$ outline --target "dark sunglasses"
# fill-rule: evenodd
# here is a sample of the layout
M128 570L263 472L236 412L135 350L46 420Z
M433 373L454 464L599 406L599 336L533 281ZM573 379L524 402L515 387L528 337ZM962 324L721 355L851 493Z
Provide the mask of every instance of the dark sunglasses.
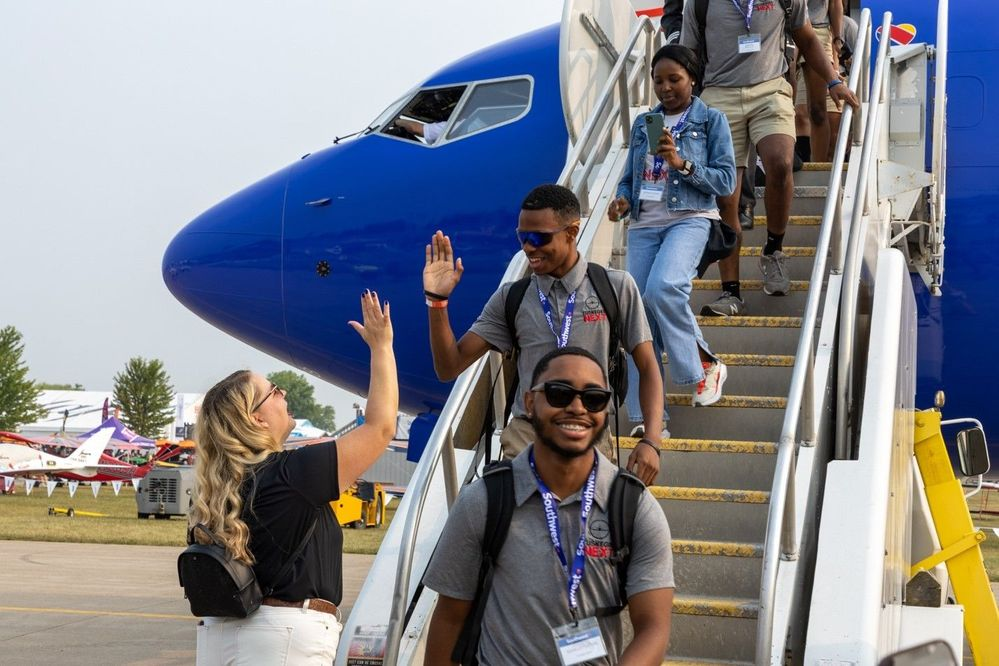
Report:
M528 244L536 248L542 247L547 245L551 242L555 235L565 230L570 225L566 225L559 228L557 231L551 232L525 231L517 230L516 235L521 245Z
M589 412L599 412L605 409L609 401L611 394L610 390L592 387L579 389L562 382L552 381L532 388L531 392L543 392L546 400L553 408L567 408L574 400L579 395L583 407Z
M280 387L272 383L271 384L271 388L265 395L253 408L250 413L255 412L276 392L280 391L282 395L286 395L286 391Z

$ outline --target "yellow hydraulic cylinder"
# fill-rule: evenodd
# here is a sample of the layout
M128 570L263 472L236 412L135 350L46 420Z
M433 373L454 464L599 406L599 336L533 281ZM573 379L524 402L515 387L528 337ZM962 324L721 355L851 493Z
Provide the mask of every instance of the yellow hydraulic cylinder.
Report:
M941 432L941 413L936 411L922 411L915 414L914 450L925 489L927 500L942 550L954 554L945 560L957 603L965 607L964 627L976 664L999 664L999 610L991 590L981 551L961 484L954 474Z

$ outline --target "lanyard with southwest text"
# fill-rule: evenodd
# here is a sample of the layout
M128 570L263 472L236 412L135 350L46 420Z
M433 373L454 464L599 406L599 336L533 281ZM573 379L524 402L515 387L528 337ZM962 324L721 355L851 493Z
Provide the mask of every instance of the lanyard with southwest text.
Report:
M553 314L550 302L538 286L537 290L541 304L547 323L555 338L557 348L561 349L567 345L572 324L572 319L576 294L575 290L570 294L567 301L560 334L555 328Z
M569 608L574 620L578 620L577 614L578 604L578 593L584 575L585 565L585 544L587 519L594 503L598 459L595 450L593 466L582 492L580 500L580 536L575 550L571 571L561 543L561 531L557 508L559 501L542 480L537 471L532 448L529 454L529 461L541 497L550 538L557 556L567 576Z
M740 0L731 0L744 19L747 31L748 33L750 30L751 21L754 9L754 0L747 0L747 6L745 11L742 6Z
M669 130L671 134L675 139L685 126L687 118L694 104L691 102L678 119L677 121ZM664 163L664 158L658 155L654 155L653 166L653 180L659 180Z

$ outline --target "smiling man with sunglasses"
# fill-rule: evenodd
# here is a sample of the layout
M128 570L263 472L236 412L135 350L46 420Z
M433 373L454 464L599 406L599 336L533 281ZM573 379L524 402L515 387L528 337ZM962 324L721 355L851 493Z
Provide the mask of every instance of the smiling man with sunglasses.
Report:
M510 330L506 315L506 300L514 283L501 284L470 329L457 341L449 321L447 305L465 269L460 258L455 259L450 238L438 230L426 248L423 281L428 307L431 345L436 373L443 382L452 380L491 348L506 353L518 348L519 385L510 422L501 435L504 458L513 458L533 440L534 431L526 417L524 396L531 387L529 376L541 357L554 349L571 345L591 351L607 371L611 324L576 246L581 208L575 194L559 185L541 185L530 192L522 203L516 235L531 268L531 280L514 318L515 330ZM641 298L633 278L624 271L606 270L608 280L617 298L622 332L621 345L632 355L639 372L639 396L646 438L633 450L626 466L647 484L654 482L659 470L659 445L663 428L663 381L653 352L652 337ZM598 444L605 454L612 458L609 437L604 432Z
M606 407L610 398L604 371L591 353L575 347L564 347L543 356L535 369L524 401L536 434L535 443L512 461L513 510L505 540L497 556L481 622L477 654L479 663L522 665L564 664L660 664L668 642L674 581L670 534L665 516L650 492L645 488L637 502L622 595L619 568L609 538L615 513L607 510L617 468L594 448L607 423ZM465 487L454 504L423 582L440 595L429 629L425 664L454 664L453 650L478 593L489 498L484 479ZM625 646L619 610L627 604L634 631L632 640Z

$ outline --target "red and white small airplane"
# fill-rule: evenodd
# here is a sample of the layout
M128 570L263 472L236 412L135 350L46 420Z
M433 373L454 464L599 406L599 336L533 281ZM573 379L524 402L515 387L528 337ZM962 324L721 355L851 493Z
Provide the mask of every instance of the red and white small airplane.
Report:
M49 454L22 443L0 443L0 475L13 476L26 474L71 472L75 475L88 478L94 477L107 468L122 468L135 467L124 463L114 464L101 462L102 455L114 431L113 428L104 428L87 439L70 455L65 458Z

